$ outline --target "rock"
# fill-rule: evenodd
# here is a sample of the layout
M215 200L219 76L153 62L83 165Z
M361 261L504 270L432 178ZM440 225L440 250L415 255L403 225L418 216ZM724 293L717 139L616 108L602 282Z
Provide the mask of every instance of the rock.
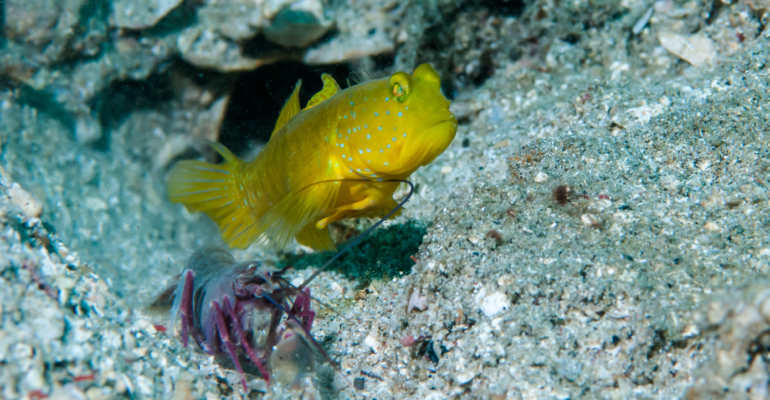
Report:
M388 39L383 33L378 32L371 36L365 35L360 37L348 36L340 36L307 52L304 58L304 62L311 64L330 64L339 63L368 56L394 52L394 46L393 41Z
M256 36L261 30L270 25L269 21L273 14L270 10L272 3L278 3L277 8L283 7L289 0L276 0L265 2L250 0L230 0L226 1L210 1L196 11L198 20L195 26L210 34L216 35L235 44L241 43Z
M198 67L217 70L223 72L233 72L253 70L261 66L283 60L289 59L289 54L278 51L272 52L259 59L243 55L241 46L234 42L230 41L216 33L196 26L187 30L178 38L177 45L183 59Z
M582 223L586 226L595 226L599 223L597 219L594 215L590 214L583 214L582 213L581 218Z
M19 0L7 0L5 3L5 10L6 18L4 28L3 26L5 36L9 39L16 42L36 46L42 46L46 41L51 39L53 35L50 31L55 25L60 10L56 1L52 0L42 3L36 3L31 1Z
M18 184L14 183L7 192L13 205L15 206L25 219L38 218L41 216L43 209L42 203L33 196L21 188Z
M98 122L89 115L78 117L77 119L75 129L75 135L77 142L83 145L92 143L101 138L102 134L101 127Z
M380 351L381 350L383 346L383 342L370 335L365 338L364 343L371 350L376 353Z
M712 61L716 58L716 50L713 41L703 34L697 34L690 36L685 36L674 33L666 32L661 32L658 36L661 45L669 52L688 62L694 66L698 66L704 63Z
M325 19L322 5L316 0L301 0L288 7L281 9L275 16L268 27L263 32L267 40L285 47L293 47L300 48L305 47L321 37L327 32L332 25L331 21Z
M465 370L455 375L455 379L456 381L459 385L463 385L469 383L477 374L478 376L478 372L474 370Z
M218 80L206 85L196 83L193 79L175 71L170 74L170 83L173 97L159 104L159 109L141 109L131 113L112 135L112 145L126 149L136 156L147 161L154 170L162 169L182 154L190 152L206 155L213 155L209 142L218 140L220 126L224 117L230 97L231 84Z
M156 24L173 9L183 2L180 0L148 0L144 1L128 0L117 0L113 2L113 12L115 19L115 23L119 28L136 29L142 29L154 26Z
M248 0L231 0L223 1L209 2L197 10L197 24L188 27L179 35L176 41L178 50L183 59L198 67L217 70L223 72L232 72L252 70L271 63L288 59L291 54L270 47L256 51L260 56L244 55L244 43L255 38L265 28L270 27L270 19L279 11L290 3L285 0L275 0L262 3Z
M22 0L6 0L5 5L5 16L3 30L6 37L30 50L25 52L25 56L31 56L40 61L55 62L67 51L73 37L77 31L79 20L78 12L85 4L86 0L40 0L36 1Z
M107 203L103 200L99 198L95 197L89 197L84 200L84 206L90 210L95 212L99 212L108 209Z

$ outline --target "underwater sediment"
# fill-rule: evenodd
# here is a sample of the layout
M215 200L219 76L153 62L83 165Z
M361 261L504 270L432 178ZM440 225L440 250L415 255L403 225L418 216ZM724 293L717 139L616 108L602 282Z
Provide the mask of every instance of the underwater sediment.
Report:
M319 311L312 333L340 365L339 372L319 371L314 390L324 398L763 398L770 384L767 332L770 327L770 287L768 95L768 3L760 1L554 2L476 1L396 2L383 1L165 2L123 0L113 2L6 0L0 46L0 297L0 389L4 398L227 398L258 397L268 388L254 376L250 395L243 394L238 375L194 347L183 348L177 333L141 312L144 305L179 274L191 251L220 240L212 222L167 201L165 184L170 166L183 157L217 161L205 141L218 140L248 159L267 141L280 108L297 79L303 78L303 102L321 87L320 73L330 73L342 84L352 72L384 76L428 62L436 68L460 125L455 140L440 157L411 176L417 190L402 214L345 259L339 271L322 274L311 286L313 294L336 311ZM296 264L291 281L300 284L325 258L294 245L283 254L256 246L233 253L237 260L257 259L277 265ZM371 222L350 220L332 230L338 243L346 241ZM302 393L274 388L272 398L298 396Z

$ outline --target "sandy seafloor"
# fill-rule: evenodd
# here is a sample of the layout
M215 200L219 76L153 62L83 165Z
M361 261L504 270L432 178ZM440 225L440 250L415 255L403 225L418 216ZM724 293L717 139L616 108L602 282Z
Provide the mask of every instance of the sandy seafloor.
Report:
M419 190L394 225L416 220L428 227L411 274L385 281L376 279L366 288L337 274L324 274L311 285L314 294L334 307L338 313L320 312L313 333L320 339L334 335L328 351L341 366L338 372L324 374L302 394L272 385L269 397L313 396L386 399L503 398L767 398L770 381L770 131L769 30L751 40L736 42L729 13L712 22L706 31L716 42L715 58L696 67L657 46L583 69L572 62L584 49L561 42L552 45L543 68L531 68L521 61L502 66L481 86L458 91L453 107L462 122L456 139L445 153L413 176ZM132 155L130 131L116 129L109 153L79 144L56 119L8 89L0 92L1 185L0 190L0 395L4 398L242 398L237 376L202 353L183 348L172 331L158 332L140 308L180 271L190 249L218 241L214 225L167 202L163 186L165 172ZM255 247L234 253L237 259L278 260L275 253ZM407 313L408 292L425 296L427 311ZM563 206L553 198L553 190L568 184L571 195ZM403 337L425 338L425 345L403 346ZM250 397L259 399L265 384L255 379ZM354 378L364 379L364 389L354 389ZM598 35L593 45L611 47ZM294 272L297 282L311 271Z

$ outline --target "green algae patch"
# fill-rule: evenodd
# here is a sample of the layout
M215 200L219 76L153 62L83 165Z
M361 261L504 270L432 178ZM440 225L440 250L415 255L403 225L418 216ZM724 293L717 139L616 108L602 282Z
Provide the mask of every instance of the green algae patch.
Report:
M414 262L410 257L416 255L427 231L425 225L419 222L410 221L406 223L376 230L360 243L338 259L330 269L337 271L350 279L354 279L360 282L362 286L366 286L375 279L385 280L410 273ZM335 251L311 254L289 256L278 265L282 268L288 266L298 269L303 269L309 267L320 267L335 255ZM346 242L338 245L340 250L350 241L355 240L352 238Z

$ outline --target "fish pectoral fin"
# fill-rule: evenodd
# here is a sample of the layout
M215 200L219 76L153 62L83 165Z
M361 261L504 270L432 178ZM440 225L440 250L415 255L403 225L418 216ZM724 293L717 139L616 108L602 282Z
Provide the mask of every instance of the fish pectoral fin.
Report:
M398 202L391 198L383 200L376 209L372 210L370 217L376 217L381 218L383 217L393 210L398 207ZM389 218L392 219L401 215L403 209L399 209Z
M285 125L297 114L301 111L299 99L299 92L303 81L299 80L296 85L291 95L285 104L278 118L274 129L273 134L279 130Z
M300 244L307 246L320 251L332 251L337 249L334 242L331 238L328 228L319 229L312 223L307 225L297 234L296 239Z
M300 191L289 195L259 218L258 223L260 234L269 240L272 247L282 248L290 244L293 239L299 235L303 228L324 214L336 202L340 187L339 182L322 182L311 185Z
M340 88L336 81L328 74L322 74L322 78L324 85L322 89L318 92L310 99L306 105L305 109L309 109L318 104L330 98L336 94L340 89Z
M333 214L330 216L319 220L315 225L317 229L322 229L328 226L330 223L338 221L357 214L362 210L370 209L378 205L381 201L381 197L376 195L380 193L374 190L365 199L352 203L336 207Z

